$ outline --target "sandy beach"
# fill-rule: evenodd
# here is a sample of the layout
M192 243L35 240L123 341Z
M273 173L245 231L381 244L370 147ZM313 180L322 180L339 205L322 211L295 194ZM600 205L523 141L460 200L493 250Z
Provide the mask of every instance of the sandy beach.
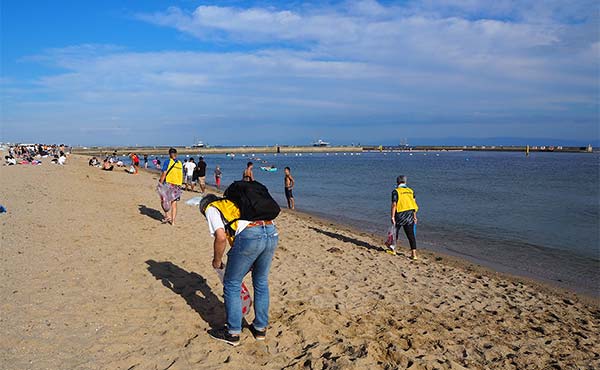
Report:
M224 324L222 286L211 266L212 240L198 209L182 202L199 194L186 192L180 204L176 226L160 224L159 200L154 190L158 176L144 171L135 177L120 170L105 172L88 166L86 157L73 156L66 166L53 165L0 167L0 202L9 211L0 215L1 254L0 369L459 369L600 369L600 303L596 300L495 273L431 253L424 253L416 263L403 256L392 257L381 250L383 235L379 238L305 215L284 211L277 220L280 240L271 275L271 323L266 342L256 342L246 328L242 336L242 345L236 348L212 340L205 331Z

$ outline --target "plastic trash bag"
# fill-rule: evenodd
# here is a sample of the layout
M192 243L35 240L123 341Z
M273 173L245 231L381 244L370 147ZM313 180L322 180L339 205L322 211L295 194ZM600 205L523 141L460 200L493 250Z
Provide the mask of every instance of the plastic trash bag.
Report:
M194 206L199 206L200 203L202 199L202 197L200 196L196 197L194 197L185 202L187 205Z
M385 242L386 247L391 247L391 246L395 247L396 243L396 237L395 239L396 233L396 229L395 225L392 225L389 229L388 231L387 238Z
M242 304L242 312L243 316L246 316L250 311L252 305L252 301L249 290L248 289L245 284L245 283L242 282L241 291L241 296L240 296ZM224 278L225 270L224 268L222 269L214 269L217 274L219 278L222 283L224 282Z
M170 210L172 202L181 196L181 188L177 186L172 186L167 183L158 183L156 190L161 200L161 205L164 211L167 212Z

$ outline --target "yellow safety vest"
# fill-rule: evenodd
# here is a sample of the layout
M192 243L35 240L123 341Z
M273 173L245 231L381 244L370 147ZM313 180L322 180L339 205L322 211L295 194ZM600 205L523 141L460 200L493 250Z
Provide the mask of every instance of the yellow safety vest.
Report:
M398 194L398 200L396 206L396 212L402 212L410 210L418 211L419 208L414 197L414 193L413 190L407 187L396 187L396 191Z
M168 183L175 185L181 186L183 182L183 166L180 160L174 160L170 159L169 166L167 170L168 173L165 180Z
M221 199L213 202L208 205L207 208L212 206L217 209L220 213L224 222L225 226L225 230L230 246L233 246L238 225L238 221L241 214L239 208L231 201L227 199Z

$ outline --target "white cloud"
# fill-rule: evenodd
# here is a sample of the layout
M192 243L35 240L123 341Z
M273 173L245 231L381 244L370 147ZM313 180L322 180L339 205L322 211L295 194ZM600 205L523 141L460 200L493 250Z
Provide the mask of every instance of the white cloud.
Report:
M111 45L85 45L49 50L26 61L48 63L65 71L38 78L28 90L14 89L6 114L6 122L19 122L27 118L53 123L64 119L96 125L111 120L110 129L115 123L159 128L163 125L209 127L216 137L233 130L216 126L239 125L236 134L241 138L259 124L277 128L268 131L274 138L285 137L291 126L298 124L346 125L348 131L370 122L391 124L380 126L391 136L396 135L393 123L477 124L491 132L501 132L508 122L530 125L543 136L552 136L546 131L563 123L584 122L573 136L597 135L598 67L599 40L597 32L589 32L599 23L596 15L579 2L568 9L560 2L548 2L546 8L532 3L503 0L492 3L472 0L413 1L401 6L389 6L370 0L325 7L305 6L294 9L225 7L204 5L189 11L173 7L163 12L139 15L146 22L175 29L206 42L229 45L234 52L163 51L157 52L138 52ZM47 102L38 102L41 95L50 97Z

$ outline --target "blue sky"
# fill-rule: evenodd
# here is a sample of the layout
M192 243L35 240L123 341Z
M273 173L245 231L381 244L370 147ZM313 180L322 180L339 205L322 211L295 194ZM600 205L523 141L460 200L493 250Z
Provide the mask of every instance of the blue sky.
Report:
M412 144L491 142L508 144L526 139L535 143L596 144L599 140L599 89L600 53L598 4L593 1L446 0L442 1L213 1L28 1L6 0L1 3L0 141L42 141L89 145L191 145L195 137L215 145L246 144L305 144L320 137L337 144L352 143L395 144L406 138Z

